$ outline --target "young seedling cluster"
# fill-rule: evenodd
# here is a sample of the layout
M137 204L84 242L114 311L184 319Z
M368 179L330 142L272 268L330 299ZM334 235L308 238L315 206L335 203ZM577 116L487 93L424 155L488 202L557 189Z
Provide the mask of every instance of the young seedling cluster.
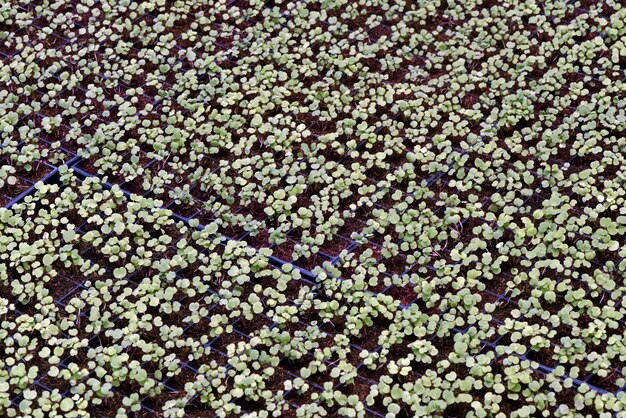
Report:
M94 0L12 1L0 6L0 393L0 416L93 417L450 417L621 416L626 414L626 259L626 8L621 1L349 0Z

